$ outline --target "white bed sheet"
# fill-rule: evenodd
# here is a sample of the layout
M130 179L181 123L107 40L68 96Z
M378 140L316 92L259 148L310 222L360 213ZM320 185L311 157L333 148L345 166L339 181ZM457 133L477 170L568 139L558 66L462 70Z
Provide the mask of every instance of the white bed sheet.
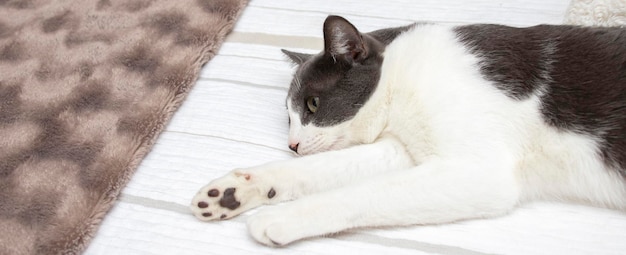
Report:
M252 0L219 53L203 70L200 79L151 152L142 163L115 206L105 219L85 254L391 254L626 254L626 215L620 212L577 205L542 203L525 205L511 214L497 219L476 220L438 226L421 226L368 230L356 230L330 237L307 240L279 249L265 247L256 243L248 236L245 226L246 214L228 221L208 223L197 221L186 208L191 198L201 186L233 169L293 157L286 145L288 127L284 100L293 69L279 50L283 48L315 53L322 48L321 28L324 18L329 14L344 15L363 31L423 21L453 23L498 23L524 27L541 23L561 24L570 1L562 0L445 0L384 0L338 1Z

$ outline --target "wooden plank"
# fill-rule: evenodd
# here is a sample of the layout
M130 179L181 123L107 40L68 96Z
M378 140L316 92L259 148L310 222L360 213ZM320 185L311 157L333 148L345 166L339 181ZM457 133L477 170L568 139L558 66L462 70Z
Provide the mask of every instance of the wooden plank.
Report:
M234 32L261 33L279 35L288 35L297 36L316 37L321 38L323 21L327 17L329 13L312 12L294 12L292 11L250 6L246 11L234 28ZM382 28L409 24L414 22L411 20L400 20L346 15L345 17L350 19L361 31L369 31Z
M401 20L460 23L477 22L492 22L506 24L531 25L536 22L544 22L558 24L562 23L565 11L569 5L569 1L519 0L420 0L419 2L402 0L374 1L340 1L330 0L308 1L278 0L258 0L251 2L250 6L269 9L289 11L297 13L307 12L316 12L324 14L335 14L359 16L363 17L382 18L388 20Z
M207 136L173 132L169 131L162 134L153 149L143 161L131 180L123 191L124 194L187 205L199 189L210 181L224 175L231 169L257 165L273 160L287 159L292 157L286 146L284 150L273 149L265 146Z
M280 62L288 63L288 58L280 51L280 47L264 45L259 44L247 43L230 42L226 41L220 49L218 56L240 57L247 58L259 59L268 60L272 60ZM297 48L291 48L292 50L310 53L317 53L322 49L323 45L321 44L316 48L311 49ZM206 67L205 69L211 69L213 68ZM209 64L214 61L212 60Z
M241 82L272 87L281 88L286 91L291 81L293 71L292 66L288 61L284 59L278 60L264 59L249 57L218 55L201 70L200 77L206 79L214 79ZM279 47L272 47L271 51L275 54L282 54Z
M171 122L165 130L179 132L218 137L255 144L260 144L277 149L287 149L288 119L285 101L286 95L286 90L243 85L229 82L201 80L194 86L194 92L189 95L185 102L174 116Z

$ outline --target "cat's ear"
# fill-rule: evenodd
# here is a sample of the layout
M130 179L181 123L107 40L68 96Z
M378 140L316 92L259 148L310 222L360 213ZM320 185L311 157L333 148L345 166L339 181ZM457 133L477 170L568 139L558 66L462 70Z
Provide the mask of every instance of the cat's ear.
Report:
M313 56L312 54L300 53L290 51L283 49L280 50L296 64L299 65L303 63L309 59Z
M335 60L339 59L343 59L349 62L359 62L367 57L367 50L361 33L348 21L342 17L338 16L333 16L331 15L325 20L323 29L325 48L326 53L331 55Z

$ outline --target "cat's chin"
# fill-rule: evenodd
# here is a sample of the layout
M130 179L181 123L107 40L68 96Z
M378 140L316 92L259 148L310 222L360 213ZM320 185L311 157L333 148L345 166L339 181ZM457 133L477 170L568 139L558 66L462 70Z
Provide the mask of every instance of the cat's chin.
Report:
M331 150L323 147L318 147L320 146L313 148L305 147L300 149L296 154L300 156L304 156L311 155Z
M349 147L349 144L348 144L344 141L343 136L341 136L329 143L324 144L313 147L303 147L295 154L302 156L311 155L328 151L331 151L343 149Z
M328 149L324 149L308 150L296 153L296 155L301 156L305 156L312 155L324 152L330 151L334 150L329 148Z

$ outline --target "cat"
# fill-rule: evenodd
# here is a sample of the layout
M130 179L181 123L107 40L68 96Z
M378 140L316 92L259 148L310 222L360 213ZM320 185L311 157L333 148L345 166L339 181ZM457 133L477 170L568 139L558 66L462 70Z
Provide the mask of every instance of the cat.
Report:
M282 50L297 66L286 100L290 122L288 147L301 157L233 171L203 187L192 200L191 209L200 220L228 219L260 205L290 202L262 209L248 218L247 226L254 240L269 246L281 246L306 238L331 234L354 228L448 223L462 220L505 215L521 204L534 200L566 201L626 211L626 28L607 28L545 25L523 28L484 24L457 26L423 23L362 33L350 22L340 16L328 16L323 25L324 51L314 55Z

